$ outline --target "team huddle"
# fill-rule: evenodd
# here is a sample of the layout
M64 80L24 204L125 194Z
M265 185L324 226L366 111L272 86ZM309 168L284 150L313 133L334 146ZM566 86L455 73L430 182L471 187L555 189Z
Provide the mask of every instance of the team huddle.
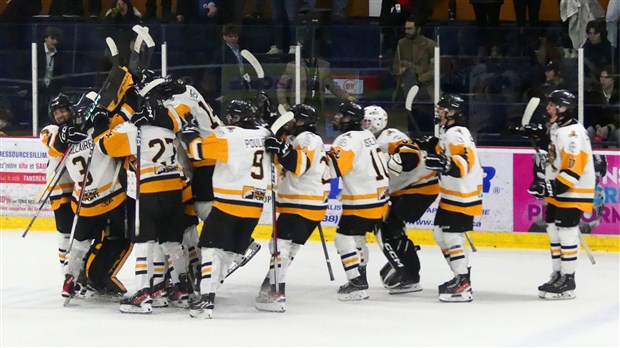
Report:
M474 217L482 214L482 168L472 136L460 123L465 101L457 95L444 95L436 105L436 121L440 126L439 137L412 139L395 128L388 128L388 115L382 107L343 102L334 118L332 127L340 133L328 151L316 130L319 115L312 106L299 103L283 114L271 109L271 103L257 104L249 100L231 100L222 121L195 88L180 80L159 77L146 68L137 73L119 67L117 98L102 102L101 93L87 92L76 103L61 93L49 103L51 122L40 134L49 154L48 177L56 179L48 189L58 232L58 248L63 277L62 293L66 306L73 298L98 297L119 300L122 313L152 313L152 307L174 306L188 309L192 318L212 318L217 292L230 274L250 260L261 246L251 238L270 193L274 191L277 233L268 245L273 256L255 302L256 309L284 313L286 277L290 264L325 216L331 179L340 178L342 213L334 242L348 281L336 291L339 301L368 300L366 232L373 232L388 262L381 268L380 277L391 295L421 291L418 247L406 236L406 224L416 222L439 195L439 203L432 234L455 277L437 287L440 302L469 302L473 300L469 251L465 246L466 232L473 229ZM551 299L574 298L574 275L579 241L577 224L582 211L592 210L594 179L591 149L584 128L568 116L575 99L567 92L550 97L547 110L551 116L551 140L545 184L537 194L549 202L547 218L554 272L550 280L539 288L541 297ZM133 249L137 290L125 297L127 290L116 276ZM197 228L199 221L204 221L200 233Z

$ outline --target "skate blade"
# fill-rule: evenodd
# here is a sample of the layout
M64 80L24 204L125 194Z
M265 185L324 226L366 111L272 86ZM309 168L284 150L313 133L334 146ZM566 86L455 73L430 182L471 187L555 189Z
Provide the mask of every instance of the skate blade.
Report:
M360 301L369 299L369 295L367 294L365 290L360 290L354 292L343 294L338 294L338 300L347 302L350 301Z
M258 300L255 303L255 307L257 310L269 312L274 312L281 313L285 312L285 299L279 299L273 302L262 302Z
M190 317L198 319L212 319L213 317L213 310L211 309L190 309L189 312Z
M446 303L454 302L456 303L461 302L472 302L473 300L473 294L469 291L464 293L458 294L440 294L438 299L442 302L448 302Z
M121 304L119 308L119 311L123 313L130 314L151 314L152 312L152 305L150 304L145 304L141 306L137 306L131 305Z
M560 293L556 293L546 292L543 298L547 300L570 300L575 298L576 297L574 291L567 291Z
M74 297L68 296L70 297L65 297L65 300L63 302L63 307L65 307L69 306L70 302L73 298Z
M419 292L423 290L420 284L416 283L408 286L397 288L395 288L389 289L389 294L391 295L407 293L414 292Z

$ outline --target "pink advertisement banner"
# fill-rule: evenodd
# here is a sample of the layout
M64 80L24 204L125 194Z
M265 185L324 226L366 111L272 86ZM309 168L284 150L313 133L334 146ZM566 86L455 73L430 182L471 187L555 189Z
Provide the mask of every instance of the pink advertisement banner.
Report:
M620 193L618 173L620 165L620 155L616 152L607 151L594 153L604 155L607 159L607 173L599 182L596 188L595 207L602 203L603 205L600 216L595 211L590 214L583 214L580 226L582 233L589 233L603 235L620 235ZM526 192L533 179L533 154L523 153L513 153L514 167L513 181L514 189L514 232L545 232L544 214L546 206L539 200Z

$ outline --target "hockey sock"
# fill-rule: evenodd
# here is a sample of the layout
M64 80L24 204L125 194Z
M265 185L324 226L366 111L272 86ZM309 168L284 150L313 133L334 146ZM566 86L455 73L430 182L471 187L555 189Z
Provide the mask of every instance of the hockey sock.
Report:
M148 241L150 242L138 243L134 243L134 251L136 258L135 270L136 282L138 290L150 287L150 280L152 276L153 269L152 265L153 259L153 250L155 247L155 241Z
M201 280L200 286L202 294L215 293L219 286L221 280L224 267L232 261L226 262L229 257L224 250L217 248L201 248L202 257ZM228 267L224 268L227 270Z
M302 245L303 244L299 244L292 242L289 256L289 261L288 265L290 266L296 255Z
M464 233L452 233L444 232L444 240L449 250L450 264L451 268L455 275L468 273L468 259L464 249Z
M185 230L182 243L185 248L186 256L186 265L187 269L192 271L199 270L200 266L200 262L201 254L198 245L199 238L197 229L197 225L192 225Z
M83 267L84 263L84 258L90 247L92 243L93 239L86 239L88 240L80 241L74 240L73 245L70 252L70 257L68 263L67 269L67 273L73 275L77 279Z
M360 258L360 266L365 266L368 264L369 258L369 253L366 241L366 239L365 235L361 236L354 236L355 241L356 243Z
M167 265L166 256L162 247L159 243L154 243L152 250L152 285L153 287L163 282L165 277Z
M270 263L269 274L270 284L275 285L275 279L277 278L278 283L285 283L286 273L287 268L290 263L290 256L292 241L289 239L282 239L278 238L277 241L278 245L277 270L277 277L274 278L274 258L270 256ZM273 238L269 245L271 254L273 255Z
M578 225L573 227L557 227L559 237L561 246L561 274L573 274L576 270L579 247L579 229Z
M64 276L66 272L65 266L68 259L67 252L69 245L70 238L70 234L57 232L57 236L58 250L58 255L60 263L61 269L61 274Z
M451 266L450 263L450 256L448 247L444 239L444 234L442 230L439 226L434 226L433 229L433 236L443 255L448 265Z
M345 235L338 233L336 233L334 241L337 251L341 258L341 261L347 276L347 279L351 280L360 276L359 269L360 261L360 257L359 252L357 248L357 244L354 236Z
M550 250L552 262L552 269L554 272L558 272L562 269L561 264L562 264L561 259L561 246L559 233L558 229L554 223L548 223L546 229L547 233L549 237L550 245Z
M187 273L186 264L183 250L181 244L176 242L166 242L161 244L165 253L168 256L169 268L171 271L171 279L173 284L177 284L179 281L179 275L182 274Z

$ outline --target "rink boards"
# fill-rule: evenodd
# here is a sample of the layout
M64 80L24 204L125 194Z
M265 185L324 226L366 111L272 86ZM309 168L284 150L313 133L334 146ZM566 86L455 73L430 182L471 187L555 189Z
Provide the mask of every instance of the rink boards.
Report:
M480 148L480 156L484 171L483 192L483 215L475 219L474 232L470 233L476 245L482 247L549 248L546 236L544 230L540 223L544 209L541 202L525 192L532 181L532 160L533 150L506 148ZM45 183L45 172L47 157L44 146L36 138L0 138L0 209L2 230L24 229L38 208L33 200ZM597 191L604 204L600 218L595 214L583 217L584 223L601 222L586 238L593 250L619 251L620 229L620 191L618 181L618 169L620 165L620 157L617 151L597 151L596 153L606 155L608 163L607 174L600 182ZM336 198L339 192L339 180L333 180L328 209L322 224L327 240L332 240L340 215L341 206ZM416 224L408 226L411 237L418 244L434 244L430 231L437 205L436 201ZM269 238L271 231L271 203L267 201L254 238ZM55 231L51 209L46 205L32 228L36 231ZM312 236L318 239L318 233Z

